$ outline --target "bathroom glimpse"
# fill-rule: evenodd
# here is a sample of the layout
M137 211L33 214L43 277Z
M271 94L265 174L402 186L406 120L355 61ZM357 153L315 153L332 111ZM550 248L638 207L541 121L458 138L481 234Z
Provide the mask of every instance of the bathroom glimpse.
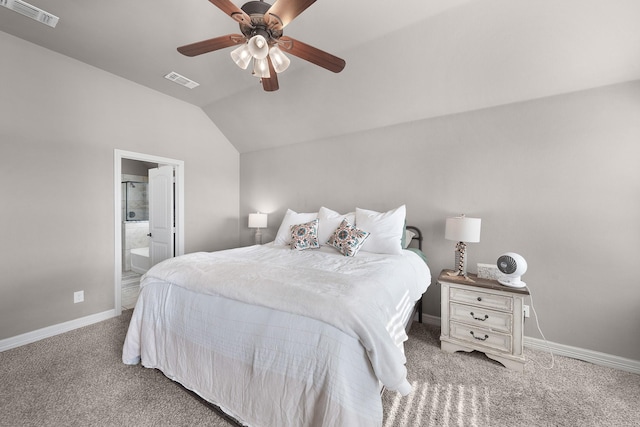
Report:
M147 189L148 187L148 177L144 176L122 174L122 218L123 270L124 272L133 271L140 274L144 274L148 269L150 264L149 261L148 237L149 229L149 206Z

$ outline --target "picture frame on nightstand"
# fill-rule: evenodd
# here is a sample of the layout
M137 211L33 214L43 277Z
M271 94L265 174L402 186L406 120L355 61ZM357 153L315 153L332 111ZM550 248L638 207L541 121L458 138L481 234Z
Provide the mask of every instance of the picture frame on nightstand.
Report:
M498 281L505 278L504 274L500 271L495 263L493 264L477 263L477 277L480 278Z

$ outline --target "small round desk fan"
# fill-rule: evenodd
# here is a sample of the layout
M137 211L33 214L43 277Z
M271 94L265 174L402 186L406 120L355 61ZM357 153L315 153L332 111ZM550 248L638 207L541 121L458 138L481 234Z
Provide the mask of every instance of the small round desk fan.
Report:
M521 288L526 286L526 283L521 280L521 276L527 271L527 264L524 258L518 254L510 252L500 256L497 261L497 268L503 273L504 277L498 280L499 283L506 286L517 288Z

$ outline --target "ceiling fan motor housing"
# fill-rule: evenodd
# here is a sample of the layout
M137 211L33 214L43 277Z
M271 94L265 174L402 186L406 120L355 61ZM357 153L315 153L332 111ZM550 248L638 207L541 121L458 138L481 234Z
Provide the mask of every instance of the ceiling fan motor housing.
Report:
M262 1L250 1L241 6L241 9L250 16L254 14L258 14L263 15L271 8L271 5Z
M241 23L239 26L242 33L248 40L257 35L263 36L269 44L273 44L278 38L282 36L282 31L274 28L270 29L267 26L264 20L264 16L271 7L271 5L262 1L251 1L244 4L241 8L251 19L252 26Z

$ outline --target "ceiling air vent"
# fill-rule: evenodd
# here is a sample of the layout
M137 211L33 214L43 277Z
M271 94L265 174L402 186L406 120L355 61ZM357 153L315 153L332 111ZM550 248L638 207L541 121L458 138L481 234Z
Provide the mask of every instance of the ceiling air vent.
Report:
M198 86L200 84L183 76L175 72L171 72L165 76L165 78L190 89L192 89Z
M60 19L58 17L36 7L20 0L0 0L0 5L44 24L54 28Z

